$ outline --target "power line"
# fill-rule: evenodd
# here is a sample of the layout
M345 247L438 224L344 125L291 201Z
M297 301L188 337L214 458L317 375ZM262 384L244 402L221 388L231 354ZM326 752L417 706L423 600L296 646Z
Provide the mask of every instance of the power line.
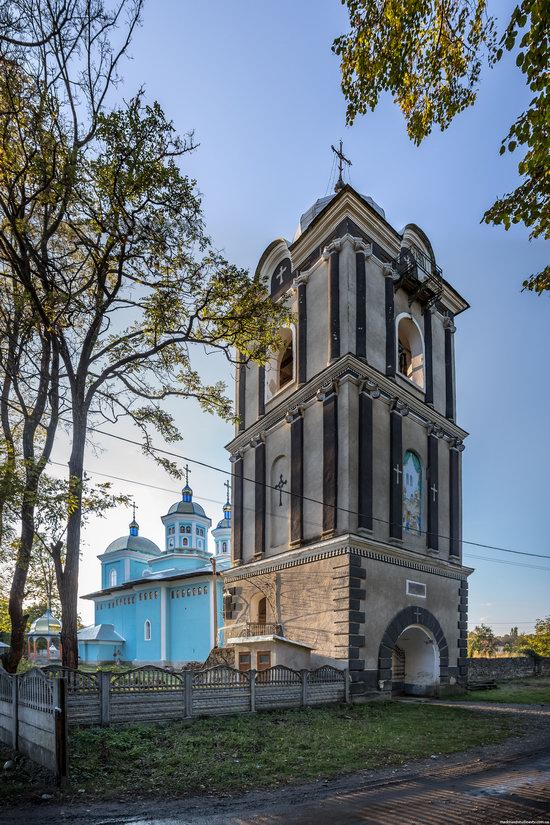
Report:
M465 553L464 556L465 558L488 561L494 563L496 563L514 566L547 571L550 572L550 567L541 565L524 564L524 563L509 561L502 559L497 559L489 557L481 556Z
M148 449L183 461L188 461L199 466L219 472L231 477L231 471L178 453L149 445ZM539 554L522 551L461 539L461 544L515 554L539 558L550 559L550 555ZM296 497L304 501L322 506L330 506L338 511L357 516L363 515L360 512L327 503L317 499L283 490L282 495ZM143 446L140 442L90 426L89 430L139 447ZM250 483L257 484L271 490L276 490L274 486L262 481L243 476L242 480ZM416 532L424 535L431 534L450 541L450 537L440 534L434 534L426 530L420 530ZM390 521L372 516L373 520L381 523L391 525Z
M264 481L243 476L242 480L250 483L259 485L271 490L277 489L278 493L300 499L323 507L327 506L349 515L359 516L364 515L357 511L353 510L289 491L278 489ZM176 458L221 473L232 478L233 473L229 470L165 449L148 445L147 450ZM464 539L460 539L460 544L530 557L546 559L550 559L550 555L539 554L526 551L521 551ZM87 425L86 430L126 443L143 448L143 444L135 440L102 430L97 427ZM128 479L96 473L119 480L168 492L174 492L167 489ZM425 530L418 530L417 533L424 535L430 534L449 541L451 537L441 534L435 534ZM373 521L391 526L392 522L372 515ZM203 500L215 503L222 503L217 501L204 498ZM62 422L71 425L70 421L60 418ZM16 407L7 402L8 406L17 411ZM67 466L57 462L49 461L60 466Z

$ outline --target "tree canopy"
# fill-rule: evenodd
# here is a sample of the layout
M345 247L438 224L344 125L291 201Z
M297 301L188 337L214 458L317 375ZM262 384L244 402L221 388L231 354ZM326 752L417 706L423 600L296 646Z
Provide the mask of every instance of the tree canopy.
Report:
M488 0L341 0L348 10L350 31L334 39L333 50L341 59L341 89L347 101L347 122L350 126L358 116L375 109L383 92L390 93L403 112L411 140L418 146L436 125L445 130L456 115L475 103L483 65L495 66L506 51L516 51L516 65L522 73L532 96L528 109L518 117L501 143L500 154L524 151L517 168L522 180L515 190L497 199L481 220L508 228L522 221L530 230L530 238L550 238L550 171L548 158L550 146L550 40L548 32L550 0L523 0L517 5L499 38L496 18L490 14ZM550 266L524 280L524 288L540 293L550 289Z

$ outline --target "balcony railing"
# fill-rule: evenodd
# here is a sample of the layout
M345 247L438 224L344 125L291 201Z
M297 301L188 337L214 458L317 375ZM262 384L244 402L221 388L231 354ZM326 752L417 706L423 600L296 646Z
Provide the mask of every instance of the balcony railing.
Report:
M416 299L429 306L439 299L443 290L442 270L424 252L412 244L411 244L401 248L399 255L394 262L394 266L400 277L401 284L409 293L409 305Z
M250 622L226 626L224 629L226 636L250 638L251 637L273 635L283 636L282 625L274 623Z

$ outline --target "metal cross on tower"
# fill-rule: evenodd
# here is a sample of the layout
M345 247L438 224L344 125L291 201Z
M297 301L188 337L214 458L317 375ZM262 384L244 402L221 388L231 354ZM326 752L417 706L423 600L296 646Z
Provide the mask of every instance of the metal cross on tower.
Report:
M136 519L136 509L138 509L136 504L134 500L132 503L133 513L133 521L137 520Z
M279 506L282 506L282 495L283 487L287 485L287 480L283 480L283 476L284 475L280 474L280 478L277 484L274 485L274 489L278 490L279 492Z
M336 149L333 144L331 147L332 151L333 151L338 159L339 176L334 188L335 192L339 192L344 186L343 173L344 163L351 167L352 163L344 154L343 151L343 143L341 139L339 142L339 149Z
M226 486L227 494L227 502L225 503L229 504L230 502L230 497L231 485L228 479L226 481L224 484L225 488Z
M189 474L191 471L187 463L184 468L186 485L188 485L189 481Z

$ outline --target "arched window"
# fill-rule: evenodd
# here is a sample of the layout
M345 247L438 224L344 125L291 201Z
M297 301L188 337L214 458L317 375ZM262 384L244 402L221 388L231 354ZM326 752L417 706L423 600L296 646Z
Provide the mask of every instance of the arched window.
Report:
M398 361L397 365L399 373L423 389L424 385L424 344L420 329L414 318L408 313L403 313L396 319Z
M144 640L146 641L150 641L151 639L151 624L150 620L146 620L144 624Z
M294 327L286 327L278 331L281 339L281 348L275 353L271 357L265 368L265 400L269 401L275 394L294 381L295 375L295 363Z
M227 542L223 542L222 545L222 552L225 553L227 552Z
M110 572L109 577L109 586L114 588L117 584L117 573L116 569L112 569Z
M188 540L187 538L183 538L182 543L184 547L188 546Z
M420 535L422 528L422 464L420 459L413 451L406 451L403 460L403 528L414 535Z
M266 597L261 597L257 604L257 620L259 624L266 624L267 620L267 602Z

